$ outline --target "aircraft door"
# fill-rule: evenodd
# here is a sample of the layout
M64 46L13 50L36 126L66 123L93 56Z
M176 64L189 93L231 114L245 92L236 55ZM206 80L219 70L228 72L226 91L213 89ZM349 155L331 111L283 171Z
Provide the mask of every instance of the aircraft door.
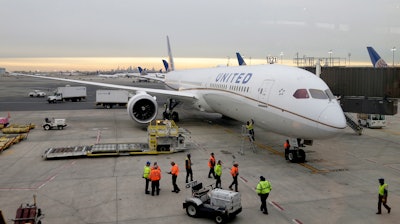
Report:
M261 86L258 90L259 94L259 99L260 101L268 103L270 92L274 83L274 80L266 79L268 80L264 80Z

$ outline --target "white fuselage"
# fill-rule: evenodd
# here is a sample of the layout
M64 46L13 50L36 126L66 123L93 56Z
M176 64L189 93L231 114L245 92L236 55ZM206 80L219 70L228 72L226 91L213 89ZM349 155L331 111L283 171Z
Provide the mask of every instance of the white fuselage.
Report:
M216 112L243 122L253 119L256 125L264 129L290 137L308 139L318 139L331 137L346 127L346 121L340 105L330 92L328 86L319 78L310 72L294 67L275 65L259 65L255 66L222 67L207 69L196 69L188 71L174 71L167 74L165 81L168 87L183 92L193 92L199 100L192 105L199 110L210 112ZM317 97L314 97L310 90L317 93ZM298 95L294 96L296 89Z

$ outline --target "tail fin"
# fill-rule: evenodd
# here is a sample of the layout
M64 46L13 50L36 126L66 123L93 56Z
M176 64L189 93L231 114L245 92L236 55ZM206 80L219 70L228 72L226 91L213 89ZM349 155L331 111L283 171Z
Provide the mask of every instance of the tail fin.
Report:
M138 69L140 75L146 75L146 69L143 69L143 68L139 66Z
M162 61L164 65L165 71L168 72L169 66L168 62L167 61L163 59Z
M171 50L170 45L169 38L167 35L167 43L168 51L169 59L169 63L171 67L170 66L170 71L174 71L175 67L174 69L174 64Z
M374 49L373 47L367 47L368 52L372 63L375 68L385 67L389 66L387 64L379 55Z
M246 65L245 61L244 60L238 51L237 53L236 51L236 54L238 61L239 66Z

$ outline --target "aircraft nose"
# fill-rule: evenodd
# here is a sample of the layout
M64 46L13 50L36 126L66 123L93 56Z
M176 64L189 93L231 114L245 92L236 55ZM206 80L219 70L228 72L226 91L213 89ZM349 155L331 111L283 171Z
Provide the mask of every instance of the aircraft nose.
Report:
M334 129L338 132L343 129L347 126L345 117L343 111L340 106L336 105L332 105L325 108L322 112L319 117L319 119L320 125L319 123L320 128L325 129Z

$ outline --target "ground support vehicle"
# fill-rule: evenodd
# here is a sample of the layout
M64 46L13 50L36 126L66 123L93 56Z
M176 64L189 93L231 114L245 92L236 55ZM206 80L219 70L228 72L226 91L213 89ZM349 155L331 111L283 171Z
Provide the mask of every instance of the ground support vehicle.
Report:
M17 210L15 219L13 219L14 223L15 224L41 224L41 219L45 218L43 213L42 213L41 209L37 207L36 202L36 197L34 194L34 203L32 204L27 204L25 205L21 204L19 208Z
M101 106L105 108L109 109L115 106L126 106L132 94L125 90L97 90L96 93L96 106Z
M66 123L66 119L59 119L51 118L53 119L45 118L45 121L42 126L44 130L56 129L60 130L64 129L67 125Z
M385 115L375 114L364 114L361 113L357 114L357 117L359 125L364 126L368 128L381 128L386 126L386 120Z
M149 124L148 129L148 143L98 143L93 145L87 146L58 147L48 148L42 156L45 159L80 157L89 157L112 156L119 156L153 154L155 155L160 154L169 154L183 151L190 148L192 146L186 143L185 139L189 136L190 132L185 129L178 128L172 120L170 125L165 125L166 121L155 121L155 124Z
M50 96L47 97L47 101L50 103L55 103L59 101L71 101L75 102L85 100L87 96L86 86L66 86L64 87L58 87L54 93L54 95Z
M228 222L229 219L233 218L242 211L241 200L241 196L239 192L235 192L217 188L213 189L212 185L207 187L208 188L203 188L202 183L197 183L197 181L193 181L187 184L192 187L192 197L186 198L183 204L183 208L186 209L187 214L191 217L198 217L203 216L212 217L217 224Z
M46 95L46 93L42 91L38 90L33 90L35 91L29 92L28 96L31 97L45 97Z

